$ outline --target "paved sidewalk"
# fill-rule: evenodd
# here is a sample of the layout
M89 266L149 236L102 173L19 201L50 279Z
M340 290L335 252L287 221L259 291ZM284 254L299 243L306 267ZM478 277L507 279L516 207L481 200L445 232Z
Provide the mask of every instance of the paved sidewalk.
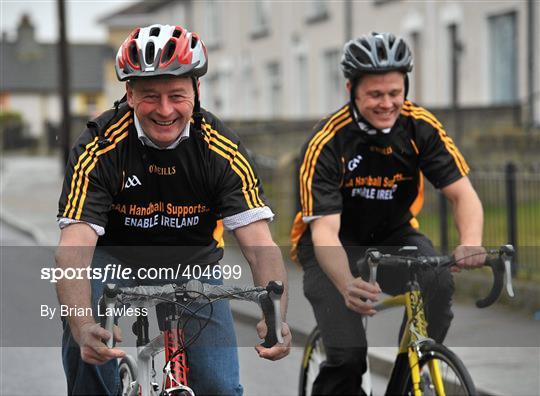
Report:
M519 396L540 395L540 321L536 321L529 315L511 311L503 307L496 306L483 310L474 308L472 303L455 303L454 307L455 317L446 342L464 361L482 394ZM1 220L31 235L38 245L53 246L57 245L59 233L55 219L62 180L59 158L7 156L2 158L0 164L0 216ZM369 323L370 354L377 370L389 370L394 353L401 313L394 311L374 316ZM313 314L301 291L301 272L294 264L288 264L290 289L289 322L297 339L303 339L314 325ZM259 315L257 309L246 304L233 305L237 314L255 317ZM232 263L245 262L235 249L227 249L224 262Z

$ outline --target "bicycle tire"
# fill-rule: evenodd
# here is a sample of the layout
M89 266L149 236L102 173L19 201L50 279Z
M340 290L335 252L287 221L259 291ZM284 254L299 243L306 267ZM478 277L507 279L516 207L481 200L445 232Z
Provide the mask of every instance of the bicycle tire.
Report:
M137 366L135 361L131 356L127 355L119 361L118 372L120 380L121 392L121 396L129 396L134 393L131 391L130 384L137 379Z
M304 350L301 366L299 385L299 396L310 396L313 384L319 372L320 364L326 360L326 353L325 353L321 335L319 330L316 326L308 337Z
M456 354L443 345L439 344L432 343L423 345L421 350L422 356L419 362L420 368L421 383L420 384L423 396L438 396L433 383L428 365L429 361L438 360L439 366L443 380L446 396L477 396L474 384L470 375L462 361L458 358ZM401 389L400 395L413 395L410 370L407 370L401 383L400 389Z

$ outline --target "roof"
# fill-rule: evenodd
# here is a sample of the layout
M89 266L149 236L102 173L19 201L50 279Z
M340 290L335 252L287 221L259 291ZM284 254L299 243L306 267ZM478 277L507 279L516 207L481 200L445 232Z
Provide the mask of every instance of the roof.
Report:
M35 43L31 51L24 54L18 51L19 46L13 42L0 41L0 90L14 92L51 92L59 90L58 46L54 44ZM104 87L104 61L114 59L114 51L108 46L101 44L70 44L69 48L70 66L70 82L72 91L102 91Z
M100 23L107 23L119 17L123 17L139 15L143 15L150 14L155 11L170 3L172 3L176 0L154 0L152 1L141 1L133 4L127 7L109 15L99 20Z

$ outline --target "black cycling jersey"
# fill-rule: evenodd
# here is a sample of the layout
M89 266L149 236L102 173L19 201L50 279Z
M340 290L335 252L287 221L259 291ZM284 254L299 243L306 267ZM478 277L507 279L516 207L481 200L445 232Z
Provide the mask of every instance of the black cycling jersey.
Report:
M214 263L222 257L223 235L222 219L256 208L265 207L261 184L238 137L209 112L203 110L202 133L194 131L192 123L190 136L173 149L159 150L143 145L138 137L132 109L124 104L106 131L97 132L112 115L107 112L94 121L98 127L85 129L72 150L60 199L58 217L82 221L103 227L106 233L98 238L98 246L130 246L113 250L116 257L133 265L155 265L159 263ZM164 246L184 248L164 248L148 250L145 246Z
M374 137L362 132L355 121L349 104L319 122L302 150L299 174L299 194L301 210L296 216L291 235L294 258L298 248L306 247L311 252L311 236L307 223L315 217L341 213L341 225L339 237L344 246L368 246L382 240L400 227L409 223L418 229L417 216L423 205L423 174L437 188L444 188L467 174L469 169L464 159L438 120L425 109L406 101L394 126L388 134Z

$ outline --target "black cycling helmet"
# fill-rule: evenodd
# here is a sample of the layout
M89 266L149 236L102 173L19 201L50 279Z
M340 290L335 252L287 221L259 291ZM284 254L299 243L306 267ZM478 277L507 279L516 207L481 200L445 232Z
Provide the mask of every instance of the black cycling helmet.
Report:
M397 37L391 33L377 33L373 32L350 41L345 44L344 51L341 62L341 67L346 79L353 81L365 74L371 74L384 73L392 71L398 71L406 73L410 72L413 67L413 59L411 51L409 47L401 37Z

